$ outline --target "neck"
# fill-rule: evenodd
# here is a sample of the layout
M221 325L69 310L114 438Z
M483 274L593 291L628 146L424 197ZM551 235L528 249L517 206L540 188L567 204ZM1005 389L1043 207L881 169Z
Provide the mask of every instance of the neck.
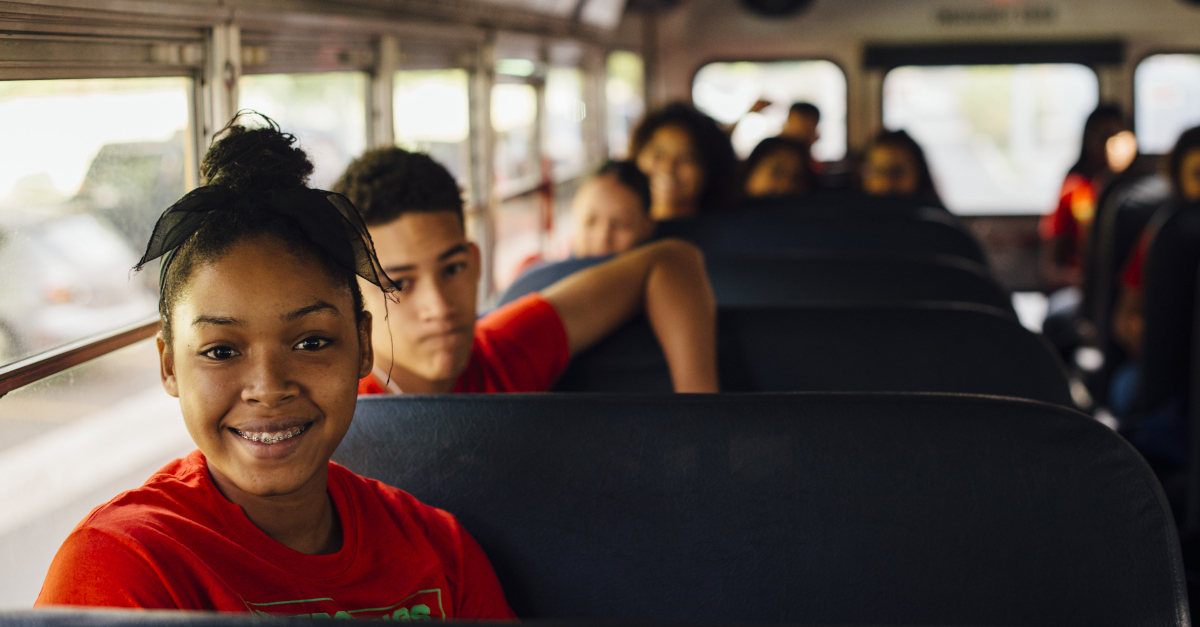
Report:
M273 539L298 552L311 555L321 555L334 553L340 550L342 543L342 527L335 508L327 490L327 467L302 488L291 494L263 496L243 491L226 478L215 468L209 465L209 473L220 492L231 502L239 506L253 524Z
M651 208L651 218L657 221L671 219L693 217L696 213L696 207L694 203L681 203L683 202L669 203L664 202L653 204Z
M373 374L381 385L390 393L423 394L445 394L452 393L457 382L457 377L440 380L432 380L421 376L395 363L376 363Z

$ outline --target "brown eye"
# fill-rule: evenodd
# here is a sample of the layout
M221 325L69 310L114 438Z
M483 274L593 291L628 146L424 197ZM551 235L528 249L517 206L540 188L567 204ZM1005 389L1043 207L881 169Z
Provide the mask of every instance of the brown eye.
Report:
M217 346L202 352L201 355L215 361L223 361L231 359L239 355L237 351L227 346Z
M294 346L295 349L305 351L314 351L322 349L332 342L328 339L316 336L312 336L302 340Z

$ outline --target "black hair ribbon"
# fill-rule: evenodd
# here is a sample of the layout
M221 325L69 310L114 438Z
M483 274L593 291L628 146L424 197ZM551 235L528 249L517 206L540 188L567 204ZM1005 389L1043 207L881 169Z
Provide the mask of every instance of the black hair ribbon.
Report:
M165 277L178 250L210 220L219 219L223 213L265 210L293 220L313 243L330 255L336 263L382 289L388 290L381 281L382 273L366 226L358 212L344 196L331 192L300 187L245 195L222 186L202 186L188 193L166 210L156 223L145 253L134 268L139 270L147 263L161 257L160 286L165 285Z

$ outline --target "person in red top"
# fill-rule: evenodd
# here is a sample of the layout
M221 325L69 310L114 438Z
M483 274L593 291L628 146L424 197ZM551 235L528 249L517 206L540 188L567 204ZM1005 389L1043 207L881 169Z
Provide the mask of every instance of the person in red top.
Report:
M564 279L541 292L508 304L476 322L476 301L481 273L479 248L466 239L461 193L451 174L427 155L393 147L370 151L354 161L333 188L353 202L367 224L384 272L396 290L392 295L367 292L366 305L376 320L386 320L371 335L375 354L373 373L360 382L359 393L535 392L548 390L573 356L592 345L641 311L645 313L663 348L676 392L717 392L715 306L699 249L679 240L663 240L642 245Z
M1096 202L1105 185L1114 176L1127 168L1137 154L1137 143L1119 108L1112 105L1101 105L1090 114L1085 122L1079 159L1069 170L1062 186L1058 204L1052 212L1043 216L1039 226L1039 234L1044 243L1043 268L1050 289L1079 285L1081 277L1080 259L1086 233L1094 215Z
M1137 244L1126 261L1121 276L1121 285L1113 315L1113 338L1134 361L1141 353L1142 330L1144 325L1142 303L1142 270L1146 253L1151 246L1156 229L1168 215L1159 212L1145 228ZM1183 202L1195 202L1200 200L1200 126L1185 131L1181 134L1166 163L1167 175L1174 197ZM1171 204L1166 211L1171 211Z
M36 604L105 606L412 620L513 618L494 573L479 547L449 513L423 505L401 490L357 476L329 460L351 424L356 402L356 383L372 369L371 315L364 310L358 277L380 293L384 288L366 228L356 210L342 196L302 186L313 167L271 121L271 126L252 130L235 125L207 153L201 173L210 184L192 191L162 214L138 268L160 257L160 309L163 326L157 337L162 385L179 400L185 424L199 450L164 467L142 485L95 509L74 529L53 560Z

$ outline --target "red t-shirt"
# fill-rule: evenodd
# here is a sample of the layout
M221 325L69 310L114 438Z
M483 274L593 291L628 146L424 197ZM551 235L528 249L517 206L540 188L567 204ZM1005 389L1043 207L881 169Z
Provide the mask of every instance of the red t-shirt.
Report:
M69 605L248 612L258 614L404 620L513 618L493 571L481 549L450 513L424 505L403 491L357 475L330 462L328 488L342 524L343 546L332 555L305 555L280 544L255 527L238 506L223 497L208 474L205 457L198 450L165 466L140 487L122 494L93 510L72 532L55 557L35 605Z
M560 317L552 305L538 294L532 293L497 309L476 322L471 358L456 384L454 393L542 392L548 391L568 364L570 357L567 334ZM359 381L358 394L384 394L387 390L372 374Z
M1091 181L1081 175L1072 173L1067 176L1061 189L1059 203L1053 212L1042 217L1039 228L1043 240L1064 239L1074 242L1074 250L1071 255L1071 264L1079 265L1078 255L1081 248L1081 241L1094 216L1096 199Z
M1137 244L1131 252L1122 273L1122 286L1131 289L1140 289L1142 285L1142 278L1144 259L1153 236L1152 232L1148 227L1143 232Z

